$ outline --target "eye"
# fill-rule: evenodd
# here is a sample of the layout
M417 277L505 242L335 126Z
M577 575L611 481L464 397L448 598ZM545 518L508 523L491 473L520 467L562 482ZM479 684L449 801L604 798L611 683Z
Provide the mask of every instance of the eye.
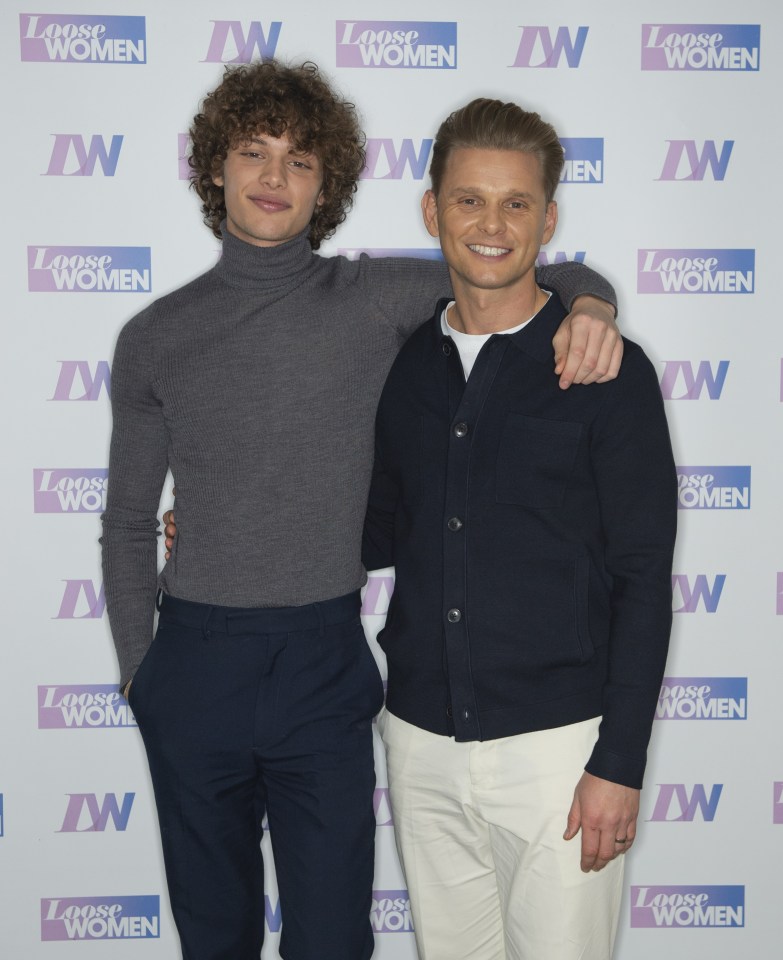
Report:
M526 204L520 200L513 200L508 202L508 206L512 209L517 210L526 208Z

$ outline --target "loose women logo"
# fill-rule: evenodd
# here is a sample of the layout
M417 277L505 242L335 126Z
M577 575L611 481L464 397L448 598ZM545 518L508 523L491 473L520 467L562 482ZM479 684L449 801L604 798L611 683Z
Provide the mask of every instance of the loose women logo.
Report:
M573 69L579 67L589 28L585 26L578 27L573 38L567 26L559 27L553 39L550 28L543 26L523 26L520 41L515 59L511 66L521 68L557 68L563 56L568 67Z
M386 616L389 604L394 588L395 578L391 575L369 575L364 592L361 613L365 616Z
M250 21L246 34L241 21L225 20L214 20L211 41L204 62L250 63L256 56L261 60L275 57L282 22L271 22L266 33L260 21ZM228 56L229 36L231 37L231 51L234 56Z
M93 581L89 579L66 579L61 603L58 614L52 619L101 619L105 612L105 592L102 582L97 590Z
M664 677L662 684L656 709L656 720L747 720L747 677Z
M643 928L654 927L744 927L745 886L631 886L631 927Z
M720 24L642 24L641 70L759 71L760 25Z
M698 813L705 822L714 821L724 784L713 784L708 797L705 784L695 783L690 791L685 784L675 783L673 784L658 784L659 791L653 812L648 822L693 822Z
M370 916L372 928L375 933L389 933L410 932L414 930L410 910L410 901L407 890L374 890Z
M41 898L41 941L70 940L143 939L159 938L159 896L125 896L115 897Z
M146 37L145 18L138 16L95 16L75 14L21 14L20 19L21 61L115 63L146 64Z
M710 400L720 400L730 362L726 360L718 361L717 370L713 370L710 361L701 361L695 369L692 361L673 361L664 361L664 370L660 383L661 392L664 400L699 400L705 390Z
M750 294L754 292L755 249L689 249L668 248L664 249L638 249L637 292L652 294Z
M35 468L34 472L34 513L75 513L79 512L94 513L105 510L105 504L108 470L104 468L89 468L49 469Z
M124 832L127 828L135 793L125 793L120 801L115 793L105 794L101 802L94 793L67 794L68 802L62 825L58 832L63 833L104 832L111 821L116 831Z
M361 179L403 179L406 168L410 168L412 178L420 181L424 178L433 142L432 139L422 139L417 147L412 139L406 138L401 141L398 149L391 138L368 138L366 142L366 164L361 174Z
M560 142L565 154L565 162L560 178L560 183L603 183L604 138L561 138Z
M773 785L773 824L783 824L783 782L775 782ZM2 795L0 795L0 837L2 834Z
M683 509L750 509L751 473L751 466L678 466L677 470L678 482L678 508Z
M38 686L38 729L86 729L128 727L136 726L136 721L126 701L119 693L116 684L66 684Z
M536 266L545 266L569 262L575 262L584 263L586 258L586 251L581 251L577 250L572 252L562 251L549 251L541 250L537 256L536 261Z
M706 575L702 574L697 575L692 584L687 575L675 573L672 577L673 613L696 613L702 601L707 613L716 613L726 578L726 574L717 574L714 579L713 586L710 585Z
M734 144L733 140L724 141L719 154L716 140L705 140L703 147L699 148L694 140L667 140L669 145L659 181L702 181L709 168L715 181L724 181Z
M393 826L393 818L388 788L376 788L374 791L373 805L376 819L376 826Z
M44 176L93 176L98 164L104 176L114 177L125 136L118 134L113 135L108 146L102 135L94 135L90 138L88 146L83 135L75 134L58 133L52 135L54 139L49 165Z
M60 360L60 371L54 393L49 401L98 401L103 390L108 398L110 394L110 367L108 361L102 360L96 362L94 372L89 361L85 360ZM81 385L77 387L77 378Z
M457 69L457 22L428 22L364 21L336 20L336 63L337 67L427 69Z
M28 250L28 289L32 292L142 293L151 291L151 252L149 247L112 247L30 246Z

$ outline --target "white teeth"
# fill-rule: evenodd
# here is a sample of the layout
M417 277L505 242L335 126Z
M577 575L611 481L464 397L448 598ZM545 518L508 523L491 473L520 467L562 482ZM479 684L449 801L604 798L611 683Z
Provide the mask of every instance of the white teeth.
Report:
M468 246L472 251L484 256L497 257L510 252L508 248L504 248L490 247L476 244L472 244Z

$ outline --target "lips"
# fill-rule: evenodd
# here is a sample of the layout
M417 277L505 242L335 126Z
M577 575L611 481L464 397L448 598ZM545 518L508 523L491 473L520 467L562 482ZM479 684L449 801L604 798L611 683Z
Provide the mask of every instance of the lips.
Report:
M291 204L278 198L275 198L262 195L256 195L249 198L253 204L260 209L270 213L278 212L289 209Z
M498 257L510 253L510 248L489 246L478 244L469 244L468 247L471 251L480 255L490 257Z

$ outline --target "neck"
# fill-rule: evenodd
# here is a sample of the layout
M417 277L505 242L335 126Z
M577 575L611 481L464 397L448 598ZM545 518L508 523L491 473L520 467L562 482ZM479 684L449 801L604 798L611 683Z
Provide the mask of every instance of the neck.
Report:
M499 333L517 326L533 316L544 306L548 296L533 282L524 289L485 290L467 286L452 275L452 283L455 295L455 302L449 313L449 322L454 329L469 334Z

